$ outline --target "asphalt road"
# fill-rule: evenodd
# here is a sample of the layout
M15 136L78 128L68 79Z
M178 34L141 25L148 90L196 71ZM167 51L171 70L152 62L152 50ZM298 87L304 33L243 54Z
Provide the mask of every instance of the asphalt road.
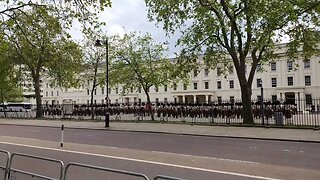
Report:
M283 171L294 172L310 172L309 174L316 172L315 178L320 171L320 144L312 143L258 140L193 136L167 134L96 130L74 129L66 129L64 133L64 142L80 145L82 145L74 148L78 151L60 151L53 149L44 149L27 146L20 146L16 144L12 144L0 143L0 148L12 152L18 152L43 156L52 158L61 159L66 163L71 162L78 162L92 164L100 166L122 169L143 173L152 177L158 174L164 174L189 179L246 179L251 178L248 176L236 175L228 173L224 173L208 170L213 168L223 169L224 172L232 172L235 170L249 174L259 175L260 169L266 168L260 171L265 172L262 177L287 177L284 179L298 179L300 178L292 174L282 175L273 174L273 170L283 168ZM46 141L59 144L61 132L59 128L14 126L0 125L0 136L5 137L15 137ZM95 156L103 152L118 155L129 155L136 151L135 157L148 157L150 153L156 153L146 161L133 161L130 159L115 158L107 156ZM161 158L167 162L171 162L164 165L157 163L150 163L150 159L154 162L158 162ZM101 149L100 153L89 154L75 153L73 152L93 152L97 151ZM187 166L183 167L172 165L179 161ZM114 148L114 152L109 149L102 149L101 148ZM204 167L199 169L189 167ZM247 171L242 168L248 167ZM98 176L96 172L92 174Z

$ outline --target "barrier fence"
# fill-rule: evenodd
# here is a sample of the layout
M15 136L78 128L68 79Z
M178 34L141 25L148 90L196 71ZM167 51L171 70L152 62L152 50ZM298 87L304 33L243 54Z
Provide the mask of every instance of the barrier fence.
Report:
M2 176L4 180L6 180L7 174L8 174L8 170L10 159L10 153L6 151L0 150L0 179Z
M62 161L55 159L38 156L31 155L18 153L14 153L10 154L8 151L0 150L0 156L1 160L0 169L0 180L2 176L4 180L67 180L71 180L78 179L76 180L87 179L93 179L97 180L102 179L124 180L128 179L133 180L150 180L145 174L134 172L91 165L72 162L64 166L64 163ZM182 180L184 179L161 175L158 175L152 179L157 180ZM56 165L57 166L52 166L52 163ZM17 166L19 167L12 167Z
M149 105L146 103L134 103L112 104L107 109L105 104L94 104L92 108L89 104L73 104L51 105L43 105L42 110L44 117L50 119L59 119L63 118L81 120L92 119L92 115L95 120L103 120L106 113L110 113L110 120L115 121L148 121L152 120L151 115L153 115L155 121L179 122L194 123L225 124L236 124L240 125L243 124L243 116L242 111L243 109L241 101L234 101L223 101L204 103L185 104L177 103L162 103L156 102ZM252 102L252 110L254 118L254 124L258 125L281 126L314 127L320 127L320 98L312 99L297 99L285 101L274 101L267 99L262 102L257 100ZM12 111L0 111L0 117L23 118L33 118L36 114L36 106L34 105L30 110Z

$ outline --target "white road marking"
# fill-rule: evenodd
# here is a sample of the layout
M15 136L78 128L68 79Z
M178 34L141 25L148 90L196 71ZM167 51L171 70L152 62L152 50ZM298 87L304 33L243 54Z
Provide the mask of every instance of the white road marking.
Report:
M300 153L304 153L304 151L299 151Z
M170 154L182 156L189 157L195 157L208 159L217 160L226 161L239 162L244 163L255 164L259 164L261 163L251 161L239 160L234 159L218 158L212 157L202 156L198 156L185 154L181 154L169 152L154 151L150 151L153 152L157 153Z
M284 149L281 151L290 152L293 150Z
M91 153L76 151L60 149L45 147L37 146L22 144L6 142L0 141L1 144L20 146L31 148L35 148L49 150L63 152L79 154L85 155L96 156L100 157L116 159L136 162L153 164L167 166L179 168L183 168L188 169L202 171L214 173L224 174L228 175L244 177L259 179L268 180L281 180L275 178L260 176L245 174L232 172L226 171L209 169L194 167L181 165L161 162L144 160L124 157L114 156L99 154Z

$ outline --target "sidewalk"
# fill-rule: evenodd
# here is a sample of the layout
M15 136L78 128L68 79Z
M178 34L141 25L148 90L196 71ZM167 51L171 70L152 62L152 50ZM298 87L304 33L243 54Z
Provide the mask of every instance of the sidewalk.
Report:
M241 138L260 139L277 140L296 141L311 142L320 143L320 130L302 129L269 128L247 127L236 127L214 126L187 125L183 124L165 124L159 123L127 122L110 122L110 128L104 128L104 122L83 122L60 120L40 120L18 119L0 119L0 125L17 125L36 126L57 127L61 127L62 124L67 128L98 129L103 130L126 131L146 132L167 133L179 134L192 135L209 136L218 137Z

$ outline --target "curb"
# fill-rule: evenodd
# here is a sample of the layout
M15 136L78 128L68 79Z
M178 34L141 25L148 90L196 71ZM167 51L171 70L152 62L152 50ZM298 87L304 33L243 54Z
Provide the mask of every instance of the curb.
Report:
M220 138L237 139L257 140L266 141L266 140L273 141L295 142L314 143L320 144L320 141L311 140L295 139L274 138L260 137L250 137L240 136L224 135L220 135L200 134L185 133L175 132L156 131L140 130L134 130L118 129L98 128L75 127L66 127L65 125L65 129L82 129L87 130L112 131L132 132L149 133L168 134L172 134L189 136L208 137ZM37 127L56 128L62 128L59 126L37 125L14 124L1 124L0 122L0 125L19 126L28 126Z

